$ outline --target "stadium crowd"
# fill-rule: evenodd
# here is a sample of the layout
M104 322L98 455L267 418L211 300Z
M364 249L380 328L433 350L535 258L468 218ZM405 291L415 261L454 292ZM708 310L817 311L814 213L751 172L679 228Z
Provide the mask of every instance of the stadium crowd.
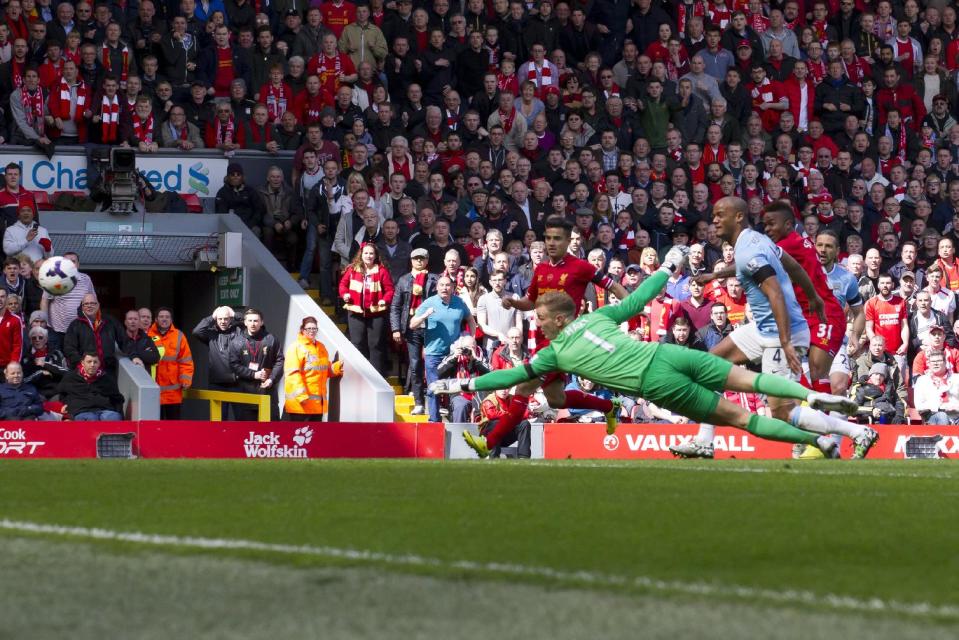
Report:
M282 345L266 328L261 311L251 307L239 312L229 307L219 307L198 323L189 336L174 325L172 310L166 307L129 309L120 321L102 310L90 276L79 271L75 288L63 295L40 294L40 309L23 308L24 294L10 292L11 278L6 278L0 292L0 368L5 376L0 388L0 420L122 420L125 400L117 385L119 361L122 357L147 370L160 388L160 417L165 420L180 419L185 390L192 388L195 369L190 342L191 337L209 348L208 384L212 389L270 396L271 405L270 419L279 419L277 385L285 375L285 419L318 419L327 413L327 380L342 374L343 362L330 362L324 345L316 340L317 324L315 317L303 318L300 332L284 354ZM258 420L257 406L234 404L225 407L225 418L235 420ZM8 258L5 266L18 275L21 287L36 286L36 276L27 269L21 276L16 258ZM79 270L79 258L74 252L63 257L74 262Z
M732 249L716 238L710 203L727 194L747 200L751 225L763 230L763 206L784 198L793 208L796 232L809 241L827 269L848 269L858 280L859 296L848 301L848 346L838 354L853 379L852 393L875 410L876 421L901 421L912 407L930 422L959 422L959 325L957 319L959 216L959 28L955 3L944 1L791 0L718 2L445 0L296 3L240 0L91 2L7 0L0 26L0 102L4 109L2 141L34 145L49 155L60 145L126 145L145 155L165 149L294 152L292 167L278 161L260 184L231 161L215 210L235 212L309 288L346 315L351 340L379 371L404 370L417 409L438 418L439 406L424 395L424 380L522 363L531 347L530 315L502 302L524 296L544 255L544 220L555 214L574 224L569 253L588 260L607 280L632 292L674 244L690 245L689 267L625 329L638 340L660 340L708 350L750 315L735 277L702 278L732 265ZM48 311L51 345L70 333L70 310L55 313L30 283L30 264L51 250L28 216L14 166L0 195L5 220L4 251L19 260L4 267L8 314ZM243 390L258 391L279 381L283 348L270 344L271 366L223 373ZM450 406L451 415L494 418L499 395ZM633 420L682 420L645 403L625 403ZM594 284L586 292L586 308L618 303L609 287ZM143 331L174 331L160 313ZM212 343L227 330L210 327L196 337ZM245 316L229 329L258 337ZM760 412L762 399L743 395L737 400Z

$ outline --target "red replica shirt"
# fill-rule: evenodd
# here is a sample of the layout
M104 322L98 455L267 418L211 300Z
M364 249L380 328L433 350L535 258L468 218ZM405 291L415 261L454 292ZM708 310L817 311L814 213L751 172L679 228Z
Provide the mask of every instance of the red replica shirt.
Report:
M845 328L845 315L830 287L824 270L819 260L816 252L810 240L802 237L794 231L776 243L781 249L798 263L809 274L817 294L821 297L825 304L825 311L828 323ZM794 290L798 301L807 319L812 315L809 309L809 301L805 293L798 284L794 284Z
M536 266L527 296L534 304L541 294L561 291L567 293L573 300L578 315L587 286L591 283L604 289L608 289L614 282L586 260L567 255L554 265L549 260L545 260ZM535 337L537 349L541 348L549 342L537 326Z
M338 53L334 56L326 56L321 52L314 55L309 62L307 68L308 75L317 75L321 82L322 89L335 96L340 85L339 75L354 75L356 71L351 59L343 53Z
M867 301L864 307L866 321L872 321L875 333L884 337L886 341L886 352L895 353L900 347L902 343L901 334L901 327L907 320L907 310L906 305L902 298L897 296L891 296L889 300L884 300L877 295Z
M356 5L351 2L342 2L339 6L331 2L324 2L320 8L323 19L323 24L335 34L338 40L339 39L346 25L356 21Z
M727 317L730 324L737 326L745 321L745 309L746 303L745 294L743 294L737 299L732 298L724 289L718 301L721 302L726 306L727 312Z
M230 47L216 48L216 70L213 84L216 96L228 96L230 91L230 86L235 76L233 67L232 50Z

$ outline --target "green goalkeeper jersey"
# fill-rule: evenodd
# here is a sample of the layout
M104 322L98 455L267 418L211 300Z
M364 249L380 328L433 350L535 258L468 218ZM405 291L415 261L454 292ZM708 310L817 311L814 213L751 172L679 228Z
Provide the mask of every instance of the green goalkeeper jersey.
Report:
M469 386L477 391L505 388L554 371L572 373L623 394L634 395L641 393L647 371L660 345L656 343L642 342L630 338L619 326L644 310L647 303L661 291L668 278L666 271L656 271L619 305L604 307L578 318L564 328L558 336L536 354L528 365L489 373L473 380Z

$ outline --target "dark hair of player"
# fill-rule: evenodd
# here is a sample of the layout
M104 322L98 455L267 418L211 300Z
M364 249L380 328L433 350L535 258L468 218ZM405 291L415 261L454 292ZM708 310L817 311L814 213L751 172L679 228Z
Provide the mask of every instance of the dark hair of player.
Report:
M566 237L570 237L573 226L566 218L556 215L548 217L544 224L544 229L560 229L564 230Z
M782 201L777 200L764 206L764 213L775 213L781 217L792 217L793 215L792 210L790 205Z
M832 237L836 242L837 246L839 246L840 242L839 234L834 230L829 228L821 230L817 235L817 239L819 235L820 236L825 235Z

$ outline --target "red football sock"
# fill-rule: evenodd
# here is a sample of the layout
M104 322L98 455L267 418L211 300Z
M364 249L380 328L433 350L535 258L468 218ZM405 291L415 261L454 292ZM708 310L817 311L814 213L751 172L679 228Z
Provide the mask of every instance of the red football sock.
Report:
M518 424L522 421L528 407L529 400L528 396L515 396L511 399L508 411L500 417L495 426L486 436L487 447L491 450L497 446L502 439L516 428Z
M563 408L568 408L587 409L604 413L608 412L613 408L612 401L576 390L567 390L565 393L565 400Z

